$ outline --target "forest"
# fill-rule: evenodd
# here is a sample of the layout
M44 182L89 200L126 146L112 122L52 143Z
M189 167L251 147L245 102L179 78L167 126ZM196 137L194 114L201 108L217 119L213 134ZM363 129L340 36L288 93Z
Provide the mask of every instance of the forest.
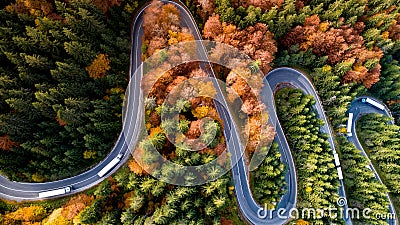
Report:
M400 127L389 123L390 119L378 114L370 114L361 118L358 124L357 131L360 135L360 138L369 157L378 170L379 175L385 182L388 188L397 210L400 210L400 185L399 187L400 179L400 167L399 163L400 152L399 148L400 134Z
M340 146L341 158L342 159L341 163L343 168L345 185L347 189L349 207L356 207L371 208L373 211L372 215L382 214L380 215L389 214L388 207L389 203L385 194L387 191L387 187L376 180L373 173L368 166L369 164L368 160L360 154L360 150L356 149L354 145L350 143L343 137L338 137L337 140ZM387 221L376 217L372 217L368 219L362 218L352 220L360 224L364 223L387 224Z
M327 140L327 134L320 132L320 127L325 123L318 118L312 107L315 103L314 97L303 94L301 90L290 88L282 88L276 94L276 103L279 117L294 158L298 179L298 199L297 206L299 209L306 208L323 209L335 204L339 196L337 191L339 187L339 182L336 169L333 160L332 151ZM302 218L314 224L327 224L331 223L342 224L344 221L338 218L333 219L326 215L322 218L313 220L308 218Z
M239 114L249 117L251 132L245 156L250 158L258 146L273 141L272 127L264 127L260 121L267 116L260 110L263 106L259 99L261 86L250 92L247 82L257 84L262 79L257 72L265 74L274 68L288 66L300 69L308 74L316 88L332 127L342 164L350 207L370 207L375 212L387 213L388 201L384 193L388 191L399 212L399 140L398 129L400 114L400 25L399 4L398 0L269 0L265 1L209 0L181 0L192 12L204 39L225 43L241 50L255 61L251 68L245 68L247 81L228 69L213 65L218 77L235 90L244 103ZM130 25L136 11L145 1L123 0L5 0L0 3L0 174L11 180L30 182L52 181L79 174L102 160L111 150L122 128L122 107L125 91L129 81ZM198 89L212 90L209 83L187 84L187 79L207 76L195 62L168 71L151 91L149 98L145 99L145 118L148 137L140 142L136 150L142 161L130 160L126 166L96 187L79 194L57 200L28 203L0 202L0 220L2 224L175 224L245 224L239 215L232 179L229 173L209 183L193 187L174 186L158 180L148 174L155 162L154 156L144 153L143 149L154 147L163 156L182 165L199 165L217 157L226 150L225 138L222 131L224 126L210 98L177 99L173 104L163 104L168 92L183 85L189 98ZM314 99L295 89L284 88L275 95L278 113L295 159L299 183L298 208L314 206L318 208L336 204L338 181L326 135L318 131L322 124L313 110ZM144 15L143 60L160 53L160 49L193 39L190 29L180 26L179 11L172 6L154 2ZM375 115L364 116L358 123L358 134L371 160L380 173L385 184L379 183L367 167L368 161L343 135L343 127L347 120L347 110L352 100L359 95L372 95L385 102L392 111L395 125L389 125L387 118ZM277 144L272 144L267 156L257 169L251 173L252 194L260 204L274 205L285 192L285 165L281 162ZM298 224L343 223L325 217L318 221L294 221ZM179 121L171 120L161 121L161 113L169 114L180 113ZM373 218L368 221L354 221L358 223L388 224L383 220ZM201 152L188 152L184 150L190 146L205 148ZM163 168L165 175L177 172ZM170 135L176 132L182 133L187 137ZM202 122L204 117L213 118L206 123ZM181 143L174 147L170 141Z

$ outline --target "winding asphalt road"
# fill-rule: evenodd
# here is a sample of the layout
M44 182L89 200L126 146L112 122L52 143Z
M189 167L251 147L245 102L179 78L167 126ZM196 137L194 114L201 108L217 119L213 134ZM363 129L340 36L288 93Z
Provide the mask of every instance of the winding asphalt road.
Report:
M375 177L379 182L383 183L373 164L366 153L357 136L356 129L356 124L358 120L364 115L373 113L377 114L381 114L388 117L392 117L391 113L387 106L383 103L377 99L368 96L370 98L384 106L385 108L383 111L365 102L361 102L362 99L368 97L366 96L362 96L357 98L352 102L350 107L347 113L353 113L353 119L351 127L352 135L350 138L348 135L347 139L354 144L357 149L361 150L362 155L367 158L370 167ZM389 219L388 222L391 225L398 225L398 218L392 201L388 193L385 193L389 201L389 212L393 215L395 219ZM393 119L388 123L394 124Z

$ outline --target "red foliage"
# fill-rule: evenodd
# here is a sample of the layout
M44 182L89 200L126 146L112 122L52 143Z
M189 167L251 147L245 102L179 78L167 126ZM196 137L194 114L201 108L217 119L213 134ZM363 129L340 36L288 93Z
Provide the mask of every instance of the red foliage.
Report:
M234 221L229 220L224 217L221 217L221 225L234 225L233 222Z
M263 11L268 10L275 6L281 7L280 6L283 4L284 0L243 0L234 0L232 3L233 5L238 6L242 6L246 8L250 6L251 5L255 7L260 7Z
M245 29L241 30L236 29L234 25L221 24L219 21L219 16L218 15L209 18L205 25L203 33L205 37L231 45L243 51L253 59L261 61L261 69L265 74L272 68L268 65L274 60L274 55L277 51L277 46L272 33L268 31L268 27L264 24L260 23L255 24L254 26L250 26Z
M160 125L161 121L161 119L159 115L156 115L158 114L154 111L150 114L149 119L149 123L155 127Z
M380 65L377 66L369 71L363 65L366 61L373 59L380 59L383 55L382 51L376 47L369 51L364 45L364 40L361 34L365 26L363 22L357 22L352 28L348 25L337 28L329 27L329 23L325 22L322 23L317 15L313 15L313 16L306 18L303 26L298 26L292 29L281 42L284 45L288 47L295 44L299 44L301 50L306 50L312 47L312 52L319 56L328 56L327 63L333 65L344 61L353 62L353 69L344 76L342 81L347 83L350 82L361 82L368 88L370 87L379 80L380 70Z
M396 22L391 25L388 30L389 34L389 38L391 38L393 40L400 40L400 21L397 21L397 24Z
M120 5L122 2L122 0L92 0L93 4L97 7L102 11L105 13L106 13L110 10L109 9L115 6L120 6Z
M223 29L222 24L221 24L219 15L215 15L217 16L212 16L205 22L203 33L205 38L209 38L214 39L219 35L223 33Z
M136 159L132 159L128 162L128 166L130 170L131 171L137 175L140 176L145 175L148 173L134 160Z
M198 138L201 134L201 129L203 122L200 120L194 120L196 121L192 121L190 124L189 130L188 130L186 135L188 139L189 138L194 139Z

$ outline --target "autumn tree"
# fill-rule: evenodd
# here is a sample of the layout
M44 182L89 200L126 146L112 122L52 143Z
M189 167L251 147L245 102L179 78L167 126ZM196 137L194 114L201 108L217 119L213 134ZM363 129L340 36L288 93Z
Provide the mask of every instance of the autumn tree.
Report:
M205 25L203 32L205 37L211 39L231 45L243 51L248 55L254 60L261 60L261 69L264 73L268 72L271 68L269 64L273 61L274 55L277 51L276 41L273 38L274 35L269 31L267 26L261 23L257 23L253 26L250 26L242 30L237 29L236 26L229 24L219 22L219 15L209 17L209 18Z
M318 15L314 15L306 18L303 26L298 26L294 28L281 40L282 44L288 47L298 44L301 50L306 51L311 48L314 54L318 56L327 56L327 63L334 65L341 62L348 62L352 64L352 69L342 77L342 82L347 83L356 82L363 83L368 89L379 80L380 72L380 68L379 61L383 55L382 51L379 48L367 49L364 44L364 38L360 35L365 26L363 22L356 22L352 28L350 25L344 25L339 28L330 27L329 21L321 22Z
M107 72L110 68L110 61L107 55L103 54L100 54L96 56L96 57L93 61L89 66L85 68L91 78L97 78L97 79L101 78L105 77Z
M0 149L7 151L10 151L13 147L17 147L18 145L18 143L14 141L11 140L9 136L10 135L5 135L1 137L0 138Z
M93 196L91 196L84 194L80 194L74 197L73 197L63 206L61 214L64 218L71 220L76 216L89 205L93 202L94 199Z

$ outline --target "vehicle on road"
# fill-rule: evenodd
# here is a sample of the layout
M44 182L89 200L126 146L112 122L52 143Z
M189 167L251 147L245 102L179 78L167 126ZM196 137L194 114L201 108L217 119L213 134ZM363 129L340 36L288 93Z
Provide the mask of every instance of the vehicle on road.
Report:
M383 105L375 101L370 98L363 98L361 100L363 103L367 103L381 110L383 110L386 108Z
M353 113L349 113L349 117L347 123L347 135L348 137L352 137L352 132L351 128L352 130L353 117Z
M124 154L118 154L117 157L110 161L104 168L100 170L97 174L99 177L103 177L106 174L120 162L123 155Z
M340 162L339 157L337 153L334 153L335 166L340 166Z
M69 187L66 187L59 189L52 190L41 192L38 194L39 198L43 198L56 196L64 194L71 192L72 187L71 186L67 186Z
M337 167L338 177L339 180L343 180L343 175L341 167L339 167L341 166Z

